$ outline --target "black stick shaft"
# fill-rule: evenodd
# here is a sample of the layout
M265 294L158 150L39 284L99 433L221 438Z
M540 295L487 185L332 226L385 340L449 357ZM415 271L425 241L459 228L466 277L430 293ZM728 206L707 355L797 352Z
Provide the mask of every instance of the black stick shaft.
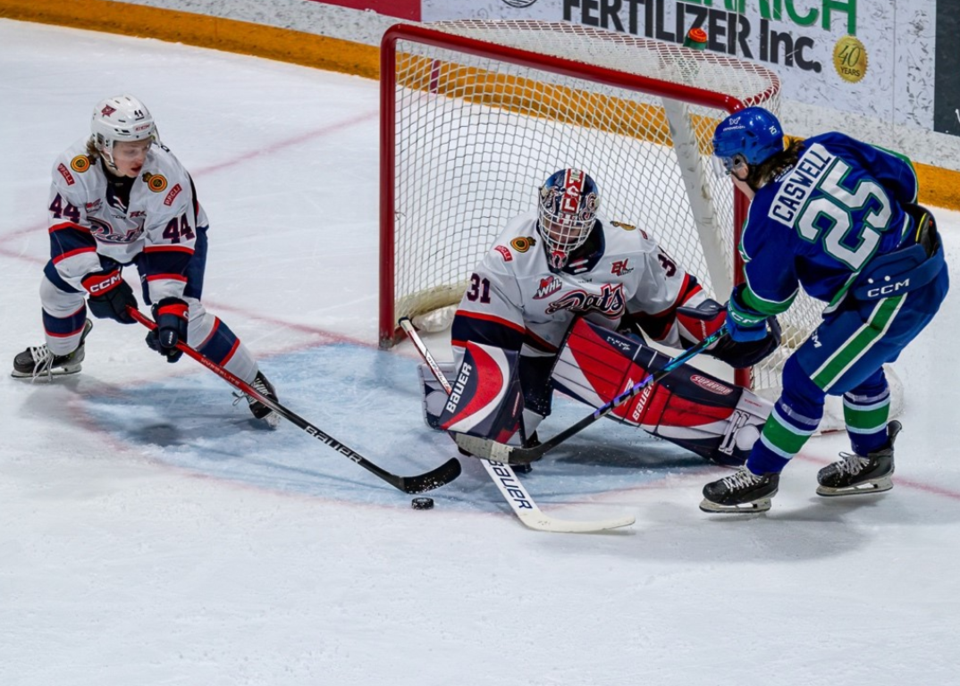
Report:
M416 493L431 490L451 481L460 474L460 462L454 457L436 469L426 473L409 477L399 476L380 467L357 452L304 419L288 408L264 395L252 386L186 344L178 341L177 348L219 376L233 386L279 414L314 438L337 451L362 467L398 489L408 493ZM132 307L127 308L132 317L152 331L157 328L153 321Z

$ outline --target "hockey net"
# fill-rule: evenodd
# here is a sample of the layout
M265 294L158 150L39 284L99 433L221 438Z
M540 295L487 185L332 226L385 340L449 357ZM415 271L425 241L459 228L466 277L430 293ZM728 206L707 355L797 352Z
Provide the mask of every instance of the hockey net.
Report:
M381 188L380 347L390 347L398 338L397 320L408 315L422 328L435 329L448 325L472 272L511 217L535 209L538 188L553 171L570 166L586 170L599 184L602 215L644 229L721 301L725 300L741 267L736 247L747 204L726 176L716 174L710 159L713 128L728 113L755 104L779 112L780 82L767 68L723 55L572 24L531 21L457 21L420 26L398 25L386 31L381 48ZM736 380L775 396L783 363L819 322L822 305L801 294L789 312L780 317L785 339L781 350Z

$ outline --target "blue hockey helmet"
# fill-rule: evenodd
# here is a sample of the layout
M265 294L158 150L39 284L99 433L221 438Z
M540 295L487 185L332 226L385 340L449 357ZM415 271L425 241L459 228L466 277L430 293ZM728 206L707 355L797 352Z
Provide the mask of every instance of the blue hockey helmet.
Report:
M551 254L551 262L556 269L564 266L570 254L587 240L595 223L599 202L599 193L595 181L582 170L569 168L554 172L539 190L538 229Z
M749 107L729 115L716 126L713 141L714 155L719 158L728 173L740 163L745 162L750 165L758 165L783 149L783 133L780 123L774 114L761 107Z

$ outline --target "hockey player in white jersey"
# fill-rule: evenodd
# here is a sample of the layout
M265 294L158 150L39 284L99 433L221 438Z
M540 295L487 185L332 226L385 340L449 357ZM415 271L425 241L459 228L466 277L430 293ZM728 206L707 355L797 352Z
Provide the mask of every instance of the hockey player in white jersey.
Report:
M272 399L277 395L248 350L224 322L204 309L201 299L207 249L208 219L197 198L192 178L174 155L160 142L153 117L143 103L128 94L102 100L93 111L91 134L64 151L53 165L53 180L48 201L50 253L39 288L46 344L29 347L14 358L13 377L43 380L80 371L85 352L85 340L93 325L86 313L125 324L136 323L126 309L139 305L131 287L123 277L123 268L133 264L139 272L144 302L150 306L158 328L147 335L147 345L173 363L181 357L178 341L189 345ZM265 405L248 398L253 415L275 427L280 418Z
M530 445L539 422L549 414L553 387L558 387L595 407L605 403L663 363L650 348L623 334L638 334L640 329L654 341L676 348L690 347L718 329L725 321L724 308L706 296L699 284L643 230L599 217L600 194L594 179L579 169L563 169L550 176L539 191L538 211L512 219L470 279L451 328L456 361L451 369L454 391L440 407L425 405L428 422L436 428ZM751 438L735 437L730 428L745 390L684 366L671 376L691 383L659 384L655 392L643 394L612 417L644 428L723 464L741 464L770 407L749 393ZM735 366L750 366L779 345L779 330L774 327L765 339L741 345L723 337L709 353ZM669 432L663 422L692 423L701 428L708 425L707 433Z

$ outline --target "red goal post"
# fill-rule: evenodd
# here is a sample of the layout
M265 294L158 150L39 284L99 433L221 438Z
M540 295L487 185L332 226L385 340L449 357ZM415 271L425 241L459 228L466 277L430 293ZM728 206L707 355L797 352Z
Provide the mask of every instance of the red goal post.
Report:
M582 167L598 182L603 215L649 232L721 302L742 269L736 247L748 203L725 176L715 174L710 160L712 132L720 118L745 106L760 105L778 112L780 81L769 69L731 57L573 24L530 21L460 21L426 26L397 24L385 33L381 46L380 346L389 347L397 341L399 317L417 318L459 302L470 274L510 217L535 209L536 189L551 172L564 167ZM798 302L783 323L788 338L801 341L816 324L819 306ZM766 387L778 385L780 368L790 350L788 341L784 352L737 381Z

